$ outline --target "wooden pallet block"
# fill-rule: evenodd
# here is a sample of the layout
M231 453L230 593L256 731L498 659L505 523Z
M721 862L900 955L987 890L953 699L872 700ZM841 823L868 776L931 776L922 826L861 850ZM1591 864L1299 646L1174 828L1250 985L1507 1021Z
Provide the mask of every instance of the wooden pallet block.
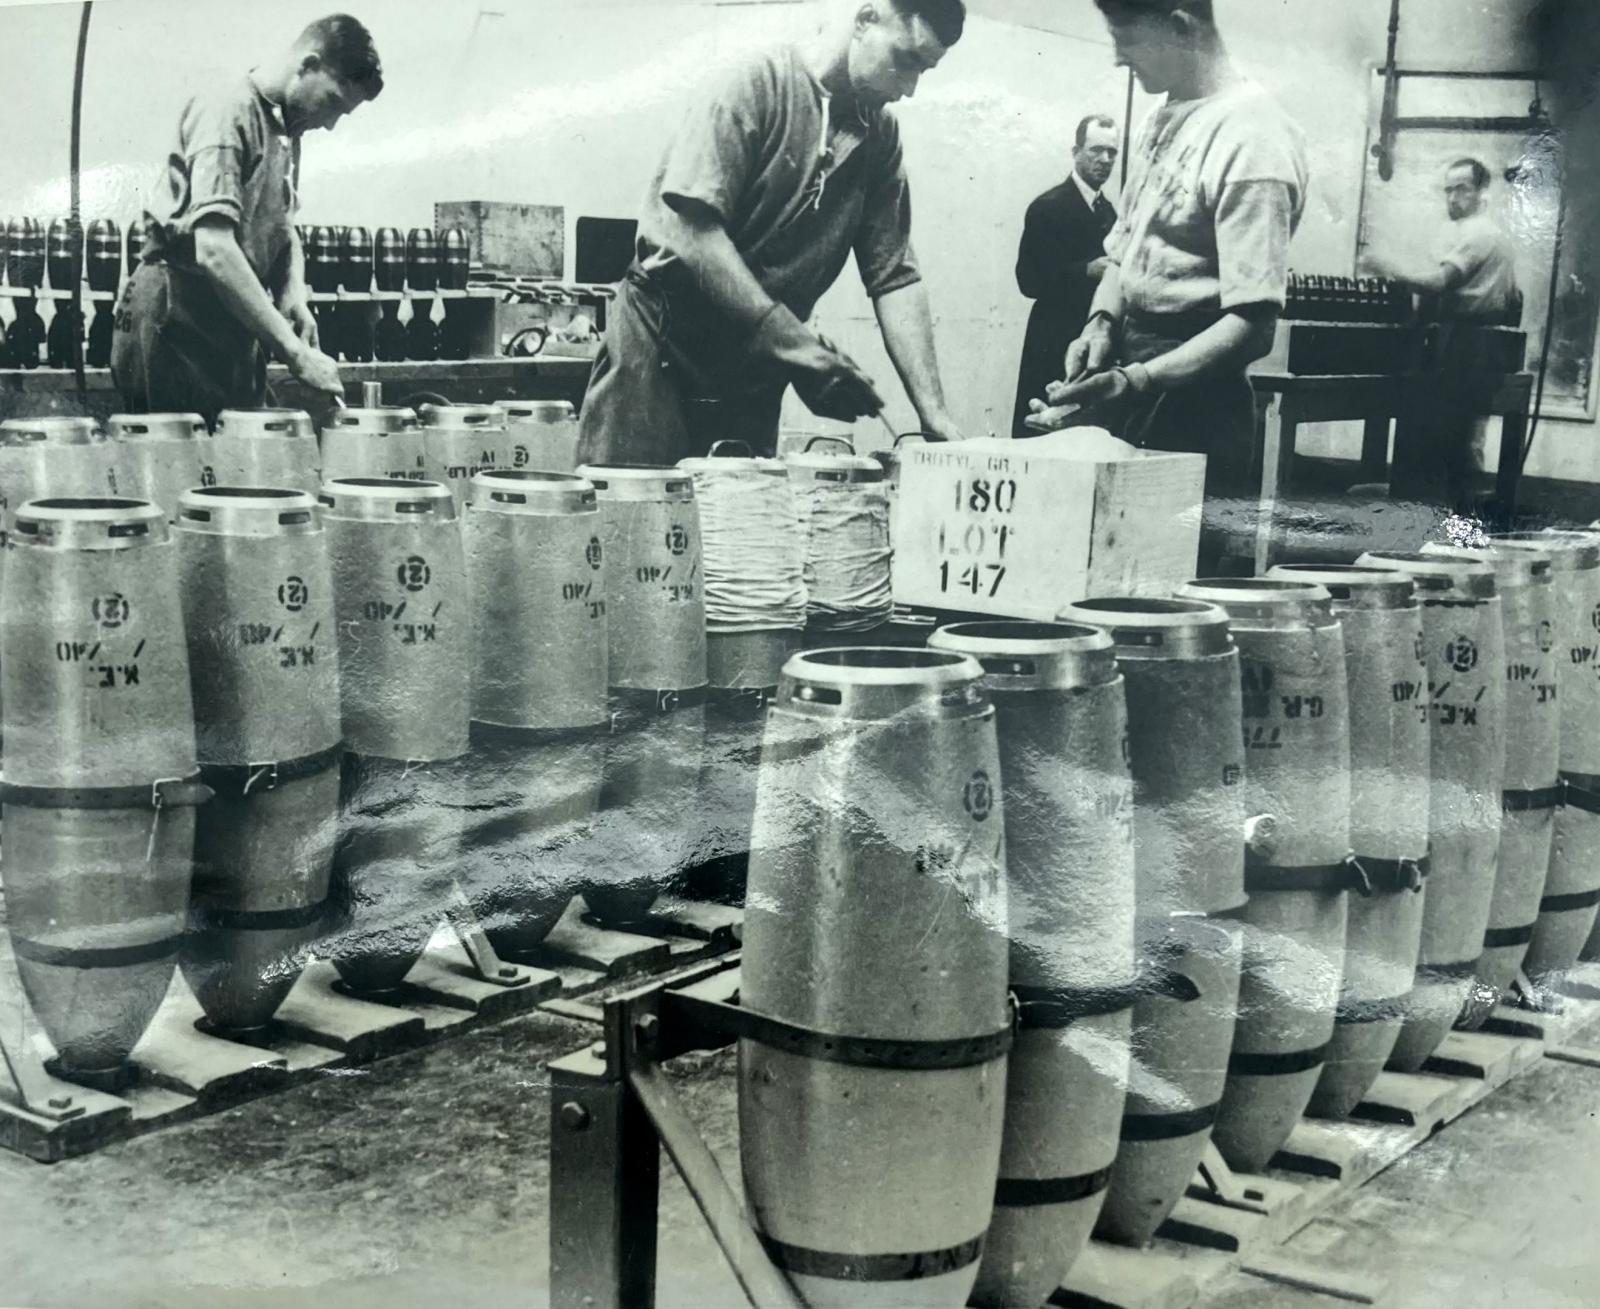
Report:
M28 1112L0 1088L0 1146L45 1163L83 1154L114 1141L194 1118L299 1081L447 1038L452 1033L527 1013L555 999L576 997L645 973L668 971L734 949L739 910L668 900L652 920L653 935L611 931L581 921L581 901L571 904L552 938L548 967L520 964L526 982L506 987L480 978L452 929L443 925L399 989L382 997L361 997L345 990L331 962L310 961L267 1029L249 1044L201 1030L202 1010L179 973L131 1060L135 1082L119 1095L107 1095L68 1083L54 1083L84 1106L85 1113L60 1123Z
M356 1064L421 1044L426 1029L422 1017L410 1011L356 998L337 990L338 973L332 965L319 960L308 965L274 1017L275 1035L282 1035L335 1049Z
M1189 1309L1212 1280L1240 1268L1270 1280L1356 1303L1370 1303L1374 1287L1361 1279L1324 1276L1296 1262L1292 1268L1275 1261L1278 1246L1334 1204L1544 1057L1544 1043L1528 1036L1451 1032L1425 1070L1419 1074L1382 1073L1355 1117L1345 1122L1301 1120L1266 1176L1235 1174L1234 1185L1262 1193L1261 1212L1199 1200L1200 1186L1191 1187L1149 1249L1133 1250L1092 1241L1050 1303L1075 1309ZM1600 1003L1594 1003L1583 1021L1600 1020Z
M126 1100L52 1078L48 1080L52 1089L69 1096L85 1110L81 1115L61 1122L29 1112L12 1099L13 1092L9 1085L0 1086L0 1147L41 1163L53 1163L86 1154L127 1136L133 1117L133 1108Z
M557 972L563 965L598 973L606 979L661 971L672 959L672 949L668 941L635 933L603 928L587 920L579 900L575 898L535 952L525 957Z
M418 1004L426 1003L459 1012L482 1021L497 1021L529 1011L562 990L562 979L551 971L522 965L527 982L517 986L503 986L482 980L454 936L447 931L436 937L418 963L406 974L407 994L415 996Z
M743 910L739 907L663 895L647 918L630 929L646 935L696 940L730 949L737 947L742 934Z
M289 1078L288 1062L283 1056L211 1035L196 1028L204 1013L180 975L175 975L163 1002L131 1057L141 1082L210 1103L229 1101L281 1085Z
M1065 1283L1049 1298L1048 1304L1066 1309L1187 1309L1194 1304L1204 1284L1229 1272L1237 1260L1216 1250L1158 1239L1142 1250L1093 1241L1075 1262Z

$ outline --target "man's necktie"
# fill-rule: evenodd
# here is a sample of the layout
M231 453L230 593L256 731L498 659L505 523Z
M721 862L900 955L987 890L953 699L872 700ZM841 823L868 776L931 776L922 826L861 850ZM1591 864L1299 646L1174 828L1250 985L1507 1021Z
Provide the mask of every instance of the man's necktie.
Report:
M1108 233L1115 222L1115 213L1111 205L1102 192L1097 194L1092 211L1095 219L1102 233Z

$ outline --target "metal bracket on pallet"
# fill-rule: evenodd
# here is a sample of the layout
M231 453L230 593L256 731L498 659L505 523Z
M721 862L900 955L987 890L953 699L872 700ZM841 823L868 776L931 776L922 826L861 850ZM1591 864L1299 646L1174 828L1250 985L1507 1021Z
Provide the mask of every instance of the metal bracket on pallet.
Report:
M22 1108L35 1115L55 1122L62 1122L84 1115L86 1110L82 1100L49 1074L36 1052L37 1031L14 959L7 951L0 966L0 1002L11 1001L4 1007L16 1015L16 1036L0 1034L0 1055L15 1086Z
M658 980L606 1001L603 1042L551 1064L550 1309L650 1309L654 1306L660 1154L664 1145L754 1309L802 1309L802 1303L784 1274L773 1265L739 1200L661 1069L663 1061L691 1051L721 1049L733 1040L721 1026L705 1026L706 1001L724 1001L738 986L737 955L728 955L669 981Z
M1519 969L1511 987L1512 994L1516 997L1518 1007L1532 1012L1556 1015L1563 1012L1564 1006L1560 995L1555 986L1541 986L1530 979L1523 970Z
M528 984L532 977L525 969L501 960L488 939L469 900L458 884L453 882L445 907L445 915L480 979L491 984L509 988Z
M1186 1191L1190 1197L1226 1207L1263 1215L1269 1213L1266 1193L1241 1181L1225 1161L1214 1144L1208 1142L1195 1176Z

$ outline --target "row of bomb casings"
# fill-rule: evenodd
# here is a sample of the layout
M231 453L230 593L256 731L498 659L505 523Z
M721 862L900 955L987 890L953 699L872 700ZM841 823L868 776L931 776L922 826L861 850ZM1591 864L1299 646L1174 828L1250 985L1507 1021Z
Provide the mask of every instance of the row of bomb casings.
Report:
M1106 1220L1113 1233L1119 1210L1118 1168L1135 1173L1132 1231L1161 1206L1148 1174L1155 1171L1178 1180L1168 1190L1173 1202L1192 1171L1193 1155L1179 1168L1183 1151L1198 1149L1214 1119L1219 1144L1242 1167L1260 1167L1281 1141L1268 1140L1280 1127L1285 1136L1319 1083L1326 1083L1322 1095L1357 1097L1391 1051L1379 1047L1401 1041L1401 1061L1421 1062L1462 1008L1468 978L1506 969L1506 950L1521 954L1531 938L1535 945L1535 972L1560 967L1560 955L1579 948L1592 920L1594 897L1586 888L1566 888L1594 862L1577 857L1587 843L1586 761L1581 757L1582 732L1566 736L1579 743L1576 753L1561 761L1563 786L1544 776L1554 759L1549 731L1520 733L1518 714L1506 715L1503 697L1524 684L1540 712L1530 716L1548 729L1557 705L1546 660L1552 652L1585 673L1593 658L1580 624L1558 635L1563 619L1549 612L1552 557L1561 570L1553 575L1571 594L1557 612L1564 616L1592 614L1598 550L1586 540L1544 535L1521 545L1533 557L1524 570L1514 541L1485 556L1487 564L1435 555L1372 562L1400 569L1410 580L1329 574L1335 597L1281 583L1200 584L1196 596L1222 601L1228 613L1191 618L1196 606L1102 602L1075 616L1092 619L1112 634L1100 640L1102 649L1115 643L1122 673L1114 662L1102 657L1100 681L1071 682L1095 662L1085 648L1067 662L1080 670L1045 688L1028 688L1028 665L1037 671L1049 649L979 650L987 656L990 681L1007 675L1020 682L1012 691L1072 691L1062 704L1095 698L1078 695L1090 685L1116 684L1119 703L1123 678L1132 684L1141 663L1175 677L1173 686L1187 690L1190 720L1170 704L1165 712L1149 684L1128 697L1124 710L1134 721L1127 758L1143 800L1133 811L1135 823L1156 824L1136 846L1128 842L1129 859L1134 851L1157 851L1178 884L1188 877L1197 895L1178 901L1151 898L1144 877L1134 898L1134 878L1125 879L1124 910L1160 927L1126 935L1131 958L1134 940L1169 942L1161 968L1150 970L1160 985L1136 986L1126 976L1119 977L1114 958L1123 934L1104 921L1077 936L1069 928L1092 919L1096 913L1117 913L1117 879L1107 876L1106 850L1073 866L1096 871L1094 885L1072 894L1071 867L1045 869L1061 875L1042 885L1054 915L1027 910L1041 864L1027 855L1025 836L1017 836L1018 815L1050 818L1038 830L1057 833L1085 815L1105 817L1126 808L1104 795L1087 806L1081 775L1075 787L1043 765L1066 761L1084 746L1084 737L1039 712L1050 701L1030 703L1023 726L1044 724L1043 750L1036 740L1012 755L1014 731L1007 734L1003 713L997 748L1002 752L993 769L960 770L964 753L901 739L892 757L929 762L928 776L956 767L963 812L975 822L992 818L1000 809L1000 794L1010 800L1013 988L1022 1001L1023 1035L1012 1058L1012 1088L1029 1085L1029 1077L1046 1085L1075 1070L1062 1068L1059 1058L1074 1054L1104 1083L1107 1069L1104 1035L1092 1031L1096 1018L1127 1027L1130 1006L1189 1005L1209 997L1211 1014L1221 1013L1227 1032L1207 1051L1192 1045L1208 1025L1197 1020L1208 1008L1187 1009L1167 1037L1185 1047L1163 1068L1162 1048L1155 1020L1142 1021L1137 1009L1132 1013L1139 1034L1143 1073L1155 1073L1155 1088L1137 1086L1127 1107L1119 1151L1116 1132L1086 1132L1084 1095L1073 1095L1072 1141L1097 1141L1119 1160L1082 1171L1042 1173L1035 1161L1016 1182L1037 1183L1041 1177L1053 1185L1012 1185L1001 1179L999 1218L990 1234L991 1252L1007 1249L1007 1225L1019 1214L1029 1221L1072 1221L1086 1235L1110 1183ZM567 867L590 877L599 869L629 874L670 863L675 833L682 854L693 843L693 832L684 833L686 808L693 807L693 754L684 748L697 735L686 709L693 695L675 696L669 705L660 693L667 684L692 692L693 673L656 668L651 674L635 680L646 684L619 688L637 693L628 708L646 726L634 743L666 747L619 756L610 776L630 778L628 786L612 787L610 805L603 793L591 802L569 791L553 808L570 814L574 807L599 815L581 837L569 830L552 839L560 824L547 813L532 819L507 815L494 840L483 844L496 855L504 855L503 837L535 827L542 871L530 880L563 889L552 868L570 855ZM860 810L871 811L872 787L789 786L786 799L768 812L789 826L774 835L757 816L756 845L758 883L775 868L782 873L779 883L754 896L748 968L761 971L760 914L793 898L796 877L812 879L805 902L814 907L782 915L786 926L776 947L766 957L776 962L802 951L768 973L768 985L779 987L771 1009L779 1013L783 1001L836 1010L849 969L815 969L816 952L829 947L805 929L813 920L832 925L831 937L849 941L873 915L841 911L824 893L838 889L837 867L819 885L815 873L832 866L825 860L786 866L775 858L763 873L763 851L792 851L825 830L836 812L853 815L851 840L835 844L846 851L852 844L869 845L879 854L883 843L868 842ZM767 726L769 739L784 717L785 704L826 721L836 708L847 720L871 722L873 703L828 682L816 668L848 669L865 659L871 697L883 697L897 661L907 656L818 654L806 657L805 684L792 683L786 702L783 691ZM906 803L902 786L895 821L885 829L898 834L887 850L915 848L910 867L922 881L937 885L971 845L937 840L940 824ZM1193 914L1234 912L1243 926L1245 971L1236 1021L1231 1004L1218 1004L1217 978L1227 979L1229 928L1206 927ZM615 495L639 508L658 503L673 470L619 470L596 478L602 496L614 487L628 487ZM270 779L273 793L299 778L301 763L245 750L248 760L212 766L245 770L231 775L243 791ZM197 918L212 930L247 931L250 913L266 914L272 931L291 931L302 925L291 920L304 904L264 909L212 906ZM1414 750L1417 729L1431 729L1435 742L1450 740L1450 749L1433 749L1432 803L1419 808L1417 793L1403 786L1406 761L1427 756ZM1027 1158L1052 1144L1037 1120L1029 1123L1028 1112L1010 1113L1012 1147ZM536 732L557 731L559 739L518 737L518 726L489 744L525 761L531 746L572 745L565 728L531 727ZM661 541L669 550L677 533L647 515L611 541L613 566L620 541ZM827 753L778 744L764 759L763 778ZM1119 772L1104 746L1120 739L1115 732L1090 734L1101 750L1079 773L1116 783ZM395 767L389 769L388 791L378 808L390 835L397 801L412 804L419 784L414 780L393 794ZM1501 843L1497 874L1492 839L1500 808L1484 803L1485 796L1502 799L1509 813L1526 815L1527 832L1508 822ZM509 926L519 928L527 922L526 868L511 876ZM1140 765L1158 757L1154 743L1163 743L1177 790L1163 804L1152 788L1162 769ZM986 906L991 934L996 918L998 879L969 886L963 904ZM1254 856L1246 860L1239 838L1243 814L1270 814L1275 821L1270 834L1257 823ZM555 484L557 479L510 476L524 484L489 493L502 505L528 502L534 485ZM1009 625L984 625L978 632L947 634L942 640L1012 641ZM56 951L56 967L72 967L59 942L31 942L18 953L35 961ZM526 775L531 782L559 775L566 780L586 774L568 755L560 768L535 767ZM981 970L944 966L940 978L966 977L964 995L982 998ZM1347 904L1347 884L1368 892L1353 903L1366 904L1370 896L1368 923L1347 929L1346 915L1358 920ZM1183 1086L1185 1072L1211 1076L1225 1087L1220 1099ZM658 582L670 565L660 558L632 570L638 583ZM1114 1100L1101 1099L1113 1124L1124 1115L1121 1084L1113 1077L1107 1090ZM1565 823L1564 838L1556 842L1557 857L1547 870L1536 856L1541 840L1548 851L1551 831ZM795 797L853 795L851 805L807 808ZM1584 713L1585 677L1568 686L1568 716ZM412 832L398 842L401 864L413 863L422 847ZM1387 627L1367 628L1365 645L1356 636L1359 616L1388 615ZM648 645L658 646L673 623L665 618L645 627ZM592 751L603 792L613 745ZM411 555L396 568L396 583L421 579ZM402 781L423 771L396 754L370 758L393 759ZM1047 964L1045 978L1030 979L1019 970L1027 958ZM1434 885L1418 891L1415 884L1431 849ZM936 995L920 997L917 1008L926 1015L944 1013ZM8 780L17 788L52 789L49 784L12 778L8 732ZM1397 975L1409 977L1420 959L1422 970L1418 984L1393 991ZM1540 927L1547 918L1554 944L1545 955L1538 955ZM1237 729L1228 723L1229 687L1239 688ZM1057 1034L1041 1040L1036 1051L1044 1060L1027 1058L1030 1031ZM951 696L946 687L938 697L948 709L984 697ZM1363 776L1370 785L1364 803L1337 803L1354 788L1360 797ZM861 954L871 956L900 937L898 927ZM844 742L857 752L856 766L861 767L862 736L844 733ZM17 548L8 559L30 553L19 515ZM649 721L672 715L672 731L651 733ZM278 604L305 602L294 586L276 596ZM1331 1049L1315 1041L1321 1023L1336 1034ZM190 493L202 500L208 495L240 499L224 487ZM1391 661L1374 679L1371 660L1386 651ZM471 802L481 812L486 806L481 785L470 788ZM704 633L702 621L679 626L691 646L695 630ZM71 665L74 645L56 648L56 661ZM1032 784L1040 794L1018 805L1017 790ZM654 896L653 886L601 889ZM765 1010L760 985L752 982L751 1005ZM896 894L892 899L914 914L919 901ZM1533 896L1534 922L1515 921ZM1036 1109L1045 1102L1038 1094L1021 1096L1022 1104ZM1219 722L1194 723L1193 713L1223 715ZM387 487L396 496L418 495L416 487ZM679 474L679 503L687 502L692 494ZM126 593L90 587L96 600ZM363 606L363 612L385 622L394 615ZM811 983L819 974L830 978L823 995ZM121 626L126 617L114 606L101 605ZM1417 680L1417 660L1429 663L1422 685ZM1236 862L1241 881L1237 895L1230 889ZM528 798L532 788L512 784L508 790ZM246 644L248 623L238 624L239 644ZM1345 1000L1341 1008L1330 995L1337 996L1344 977ZM1415 836L1419 812L1426 816L1420 841ZM1414 926L1417 955L1406 961ZM508 861L491 855L484 863L497 868ZM1353 1046L1342 1056L1337 1052L1340 1037ZM1136 1097L1145 1093L1149 1111L1137 1108ZM1028 1260L1004 1260L1005 1266L1028 1267ZM496 774L511 776L514 766L498 765ZM249 825L234 819L225 826L234 831ZM1140 730L1141 711L1156 710ZM496 557L518 558L517 550L496 552ZM226 790L230 775L212 773ZM1210 686L1193 679L1207 669ZM1458 736L1443 737L1444 728L1462 729ZM1187 653L1200 661L1188 667L1181 656ZM436 823L424 816L423 828L432 832ZM358 808L347 794L346 815ZM1004 709L1000 685L991 692ZM891 882L873 879L886 894ZM1204 848L1208 831L1218 844ZM871 782L873 770L867 767L861 780ZM1152 1154L1162 1163L1154 1170L1148 1161ZM1406 624L1417 627L1408 644ZM1413 587L1422 595L1422 605L1410 594ZM587 564L594 540L584 545ZM1059 851L1063 843L1054 838L1048 845ZM572 667L571 661L555 661L554 667ZM1483 852L1489 850L1486 885ZM1199 895L1202 880L1215 883ZM903 722L901 709L887 717ZM448 803L432 803L434 809L451 809ZM1048 965L1059 965L1057 976L1050 976ZM140 534L125 529L122 541ZM614 671L603 678L616 686ZM1344 857L1354 848L1356 863ZM493 921L492 904L483 911Z
M76 337L84 341L84 361L92 368L110 364L113 324L111 299L121 284L124 268L133 269L144 246L152 221L144 216L128 226L126 244L115 221L99 217L84 227L64 218L53 219L47 228L34 218L12 218L0 230L0 278L19 291L73 290L75 267L99 301L85 332L82 316L58 301L47 324L32 296L17 300L6 331L0 366L23 369L72 366ZM468 284L471 254L469 237L463 229L379 228L375 234L363 226L318 226L297 228L305 259L307 283L314 292L364 295L373 291L426 297L436 290L464 290ZM461 314L450 314L441 299L437 318L430 298L409 305L404 319L397 299L387 302L375 319L366 305L315 305L325 351L353 362L467 358L472 326Z
M365 293L371 290L429 292L439 289L466 289L471 259L470 238L457 226L439 232L418 226L405 233L394 227L380 227L375 234L363 226L299 226L296 230L304 252L307 283L313 291ZM125 244L115 220L98 218L83 227L66 218L53 219L47 227L34 217L11 218L0 229L0 279L18 289L72 291L74 269L79 266L91 291L116 293L125 268L131 269L141 257L152 223L147 216L129 224Z
M584 469L592 480L524 470L482 472L516 450L538 460L547 444L509 445L504 414L493 406L426 408L421 428L405 410L346 410L324 436L323 461L353 460L312 502L303 490L316 446L305 415L291 411L226 411L210 444L196 415L141 415L112 420L108 442L85 420L17 420L0 433L0 467L14 504L17 587L13 592L13 704L14 797L42 809L87 792L49 772L29 778L29 761L56 737L84 746L68 773L98 777L117 809L131 793L98 751L100 731L124 742L133 768L170 754L137 731L197 736L200 786L215 795L195 812L192 843L178 798L198 796L185 756L134 787L133 828L153 802L150 846L196 862L191 876L141 879L156 902L190 886L184 969L215 1030L240 1033L268 1022L317 939L357 990L398 984L448 903L458 871L493 942L512 955L536 946L581 886L601 917L626 920L647 911L667 870L692 862L665 834L688 826L699 775L707 640L693 481L678 469ZM69 1076L115 1084L149 1014L131 1003L103 1022L102 1006L67 1004L80 974L105 962L71 937L121 932L129 908L89 877L57 878L68 862L48 842L8 875L22 958L58 962L59 974L24 966ZM436 437L460 444L439 456L445 485L382 476L426 458ZM167 636L186 630L189 688L159 656L146 620ZM184 625L170 623L171 601L139 599L135 579L161 590L173 552ZM119 485L148 493L158 507L103 496ZM224 485L193 485L212 466L224 469ZM464 603L461 560L472 560L470 604ZM605 887L572 872L581 865L605 872ZM157 998L164 955L145 978ZM566 406L546 406L558 426L571 424ZM173 944L161 933L135 952Z
M1285 568L1264 579L1192 582L1173 600L1102 599L1069 608L1058 626L985 621L943 629L929 651L821 651L793 659L768 720L747 901L742 1003L787 1030L745 1042L740 1083L743 1169L767 1247L811 1303L854 1303L844 1290L870 1264L884 1280L917 1280L917 1303L1040 1304L1090 1236L1144 1243L1183 1194L1209 1138L1236 1168L1263 1170L1303 1114L1347 1116L1385 1067L1415 1072L1454 1025L1476 1026L1521 967L1546 984L1575 962L1592 930L1600 887L1593 727L1600 708L1592 620L1600 601L1600 536L1547 533L1503 536L1487 550L1364 556L1354 568ZM911 1112L940 1150L906 1150L903 1125ZM1008 985L1019 1019L1008 1043L1002 998ZM863 1197L818 1213L811 1195Z
M630 624L654 634L661 588L636 588L607 604L604 535L621 532L620 559L667 531L632 532L639 515L671 515L669 500L636 497L603 514L596 484L571 475L505 470L477 474L463 521L448 486L371 477L328 481L318 497L287 487L196 486L183 492L170 530L159 507L126 499L71 497L32 499L15 512L7 557L3 669L7 740L7 907L25 983L69 1077L115 1084L181 953L185 973L215 1030L238 1033L265 1025L299 973L306 944L319 937L355 989L384 989L408 971L459 878L491 932L510 948L540 938L577 888L532 853L560 846L609 794L648 783L651 768L697 780L690 752L660 751L656 645L628 638Z

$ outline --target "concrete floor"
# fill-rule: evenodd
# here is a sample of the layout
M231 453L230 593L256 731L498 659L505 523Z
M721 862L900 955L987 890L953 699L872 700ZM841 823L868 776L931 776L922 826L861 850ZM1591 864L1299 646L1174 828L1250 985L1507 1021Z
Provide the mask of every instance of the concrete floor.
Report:
M52 1167L0 1156L0 1304L17 1309L349 1306L353 1309L486 1309L544 1305L548 1289L546 1061L593 1039L594 1028L537 1014L299 1088ZM1548 1061L1454 1125L1295 1238L1286 1249L1309 1262L1386 1278L1393 1309L1577 1309L1600 1305L1600 1124L1600 1070ZM744 1304L718 1252L669 1165L664 1171L659 1304L707 1309ZM678 1066L677 1085L725 1166L737 1173L731 1056L725 1052ZM1207 1309L1331 1309L1337 1302L1238 1276L1212 1292Z

